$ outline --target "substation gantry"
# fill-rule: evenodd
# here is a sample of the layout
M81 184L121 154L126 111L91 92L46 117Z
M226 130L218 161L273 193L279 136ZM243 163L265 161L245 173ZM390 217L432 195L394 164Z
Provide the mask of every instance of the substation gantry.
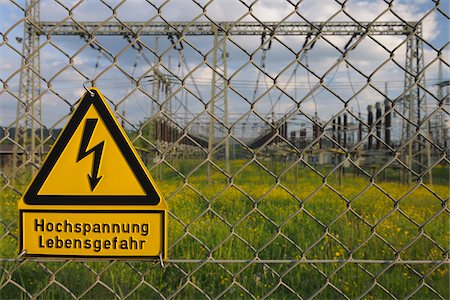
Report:
M159 36L176 37L176 43L181 43L184 36L214 36L214 45L211 66L214 71L211 81L211 99L208 105L211 117L209 131L208 149L210 154L214 144L214 116L221 119L221 123L228 128L228 114L227 49L226 51L228 36L267 36L269 41L277 36L306 36L319 38L323 36L349 36L353 39L368 36L406 36L406 57L404 93L392 101L393 107L404 118L402 128L402 143L407 148L404 155L407 167L419 173L430 164L430 147L426 140L429 135L429 124L424 119L427 115L426 94L419 86L425 86L425 79L423 73L424 61L421 23L407 22L266 22L262 23L254 22L101 22L48 22L39 20L39 1L28 0L26 14L27 18L24 26L23 55L20 79L19 98L23 100L17 106L16 130L13 162L15 167L24 163L24 158L33 164L40 164L44 150L41 96L41 84L47 80L40 75L40 50L54 35L81 36L90 44L97 36L125 36L131 44L139 41L140 36ZM225 140L225 157L227 172L229 168L230 145L227 134ZM416 128L420 128L420 136L417 135ZM305 45L301 51L306 51Z

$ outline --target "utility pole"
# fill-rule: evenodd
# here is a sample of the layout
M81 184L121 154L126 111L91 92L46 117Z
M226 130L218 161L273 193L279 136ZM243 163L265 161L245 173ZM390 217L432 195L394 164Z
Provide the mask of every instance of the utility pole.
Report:
M14 172L27 170L24 166L29 165L30 176L33 176L37 169L43 157L44 148L43 141L43 133L44 127L42 123L41 96L40 68L39 41L39 35L38 28L40 20L40 1L36 0L27 0L25 4L25 19L24 24L23 39L16 39L22 43L22 57L20 78L19 85L19 101L17 105L14 140L13 155L13 168Z
M211 25L213 28L214 35L213 58L213 66L211 80L211 89L209 107L210 118L209 127L208 150L208 160L212 161L212 153L214 141L215 129L214 122L215 124L214 114L215 116L215 108L216 86L216 68L217 63L218 33L217 29L215 25ZM212 164L208 163L208 169L207 167L208 175L207 173L209 183L211 183L211 165Z
M211 89L211 99L209 103L210 121L209 126L208 149L208 159L212 160L216 134L223 132L225 141L224 153L225 159L225 170L228 174L230 171L229 159L230 155L230 147L228 129L229 124L228 113L228 95L227 91L228 87L227 78L227 50L226 46L227 42L227 37L225 33L221 34L216 25L212 24L212 31L214 35L214 44L212 52L213 57L212 64ZM216 121L215 118L223 120L224 129L219 124L217 129L215 125ZM208 180L211 180L211 165L208 163Z

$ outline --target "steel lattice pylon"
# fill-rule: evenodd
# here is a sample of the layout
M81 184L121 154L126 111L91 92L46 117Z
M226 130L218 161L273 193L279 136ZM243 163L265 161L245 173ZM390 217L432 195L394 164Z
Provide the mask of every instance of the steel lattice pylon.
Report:
M214 148L216 136L224 137L225 141L224 153L226 166L225 167L226 172L229 173L230 144L228 131L229 127L228 116L228 106L227 59L227 38L219 32L218 28L214 25L213 29L214 37L214 47L212 51L213 56L211 70L212 68L211 89L211 99L209 105L210 120L209 127L208 151L211 158ZM215 120L217 119L221 120L218 122Z
M39 1L30 0L26 2L26 22L24 28L24 37L21 41L22 45L22 59L19 88L19 96L20 100L17 105L13 153L13 168L19 171L23 165L30 164L32 175L36 171L36 167L43 158L44 151L43 146L43 131L41 103L40 57L39 53L40 49L39 35L36 29L37 24L40 18L40 8Z
M427 99L425 91L424 59L422 35L422 30L421 26L417 26L414 33L410 35L407 41L405 71L405 94L402 100L402 114L404 118L402 124L402 144L407 146L407 150L403 156L409 169L421 175L427 168L431 162L430 143L427 141L430 137L430 123L427 112ZM407 171L407 181L411 183L412 177L412 173ZM432 182L432 175L430 171L428 175L430 182Z

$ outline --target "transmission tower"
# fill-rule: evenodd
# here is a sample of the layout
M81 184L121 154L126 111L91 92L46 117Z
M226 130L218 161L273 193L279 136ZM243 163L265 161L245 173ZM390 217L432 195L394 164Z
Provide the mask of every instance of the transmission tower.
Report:
M40 163L43 153L43 132L44 128L42 123L40 71L39 38L40 33L38 32L40 17L40 8L38 0L27 0L25 4L25 15L23 39L18 38L17 40L22 43L22 54L21 69L19 85L19 100L16 115L13 154L13 170L27 171L23 166L29 163L30 167L32 176L36 169L36 165Z
M409 170L406 173L406 179L409 184L412 179L412 171L418 174L422 174L427 169L431 162L430 143L426 140L430 138L430 123L427 112L427 99L424 89L425 85L424 64L424 57L422 35L422 25L419 23L412 28L406 43L405 79L404 88L405 94L402 100L402 113L403 117L402 126L402 145L407 145L403 157ZM428 174L429 182L432 183L432 176L430 171Z

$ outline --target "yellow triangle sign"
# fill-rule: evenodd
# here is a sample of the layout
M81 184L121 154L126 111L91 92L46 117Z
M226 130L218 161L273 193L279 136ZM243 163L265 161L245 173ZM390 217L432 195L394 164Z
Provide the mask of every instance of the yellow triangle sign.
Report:
M59 136L39 171L23 197L25 204L46 205L156 205L161 201L161 197L156 188L154 183L125 133L117 121L98 88L92 88L83 97L68 123Z

